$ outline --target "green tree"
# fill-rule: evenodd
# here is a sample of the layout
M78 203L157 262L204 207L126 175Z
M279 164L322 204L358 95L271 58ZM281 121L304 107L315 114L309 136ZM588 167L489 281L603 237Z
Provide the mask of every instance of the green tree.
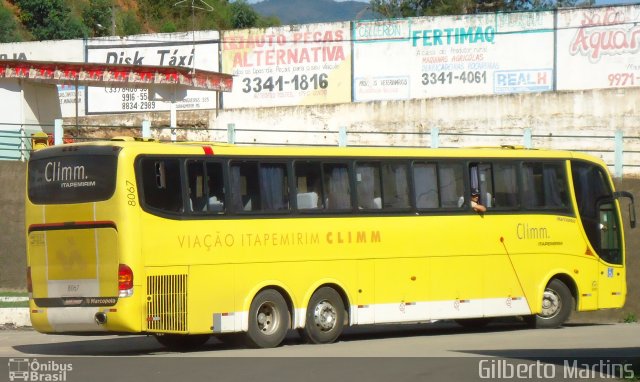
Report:
M118 34L122 36L126 36L140 34L142 31L142 27L134 11L127 11L125 12L119 12Z
M21 40L18 31L18 26L11 11L0 4L0 43L16 42Z
M178 29L174 22L170 20L168 21L167 21L161 26L160 31L162 33L171 33L176 32L179 30Z
M264 28L276 26L280 26L281 24L281 20L276 16L264 16L260 17L255 26L259 28Z
M235 2L230 4L231 22L231 26L236 29L239 29L255 27L259 18L259 16L255 10L244 0L238 0Z
M591 5L592 0L493 0L489 1L485 0L450 0L446 1L436 0L370 0L370 6L373 11L379 13L388 18L441 15L464 14L472 14L486 12L513 11L544 10L581 5Z
M90 0L82 7L82 16L84 23L90 31L90 35L94 37L109 36L111 32L113 5L113 0Z
M38 40L67 39L86 37L87 32L83 22L73 15L70 9L63 0L16 0L15 4L21 9L20 18L23 24L33 35Z

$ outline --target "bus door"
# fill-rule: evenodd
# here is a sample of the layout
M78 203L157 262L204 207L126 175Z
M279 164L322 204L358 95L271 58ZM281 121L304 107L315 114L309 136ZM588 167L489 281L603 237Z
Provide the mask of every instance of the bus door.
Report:
M612 308L621 307L624 303L626 292L626 281L624 252L622 236L621 219L617 197L629 197L631 201L631 211L633 207L633 199L630 193L622 192L612 192L608 176L602 168L586 162L572 162L572 170L576 200L583 229L588 242L587 252L595 256L597 260L597 273L596 277L598 298L598 308ZM635 217L631 215L632 225L635 225Z
M598 235L596 239L596 251L601 261L598 267L598 282L599 286L598 305L600 308L609 307L621 307L624 303L626 291L626 284L625 269L623 266L623 250L620 245L621 241L619 226L619 221L616 207L612 199L607 199L598 203L598 215L599 219L598 228Z

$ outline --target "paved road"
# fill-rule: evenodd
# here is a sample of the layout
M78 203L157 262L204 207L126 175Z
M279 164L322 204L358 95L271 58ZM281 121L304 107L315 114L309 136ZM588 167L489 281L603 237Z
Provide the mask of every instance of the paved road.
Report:
M152 374L154 381L174 380L241 381L285 381L302 379L306 381L349 380L385 381L518 380L599 380L611 380L611 376L638 368L640 357L640 324L583 324L548 330L532 330L513 323L494 324L482 330L468 331L448 322L428 325L399 325L348 329L338 343L327 345L303 345L293 332L282 347L274 349L248 349L242 346L225 344L213 339L196 351L179 353L166 351L150 336L110 336L84 337L60 335L45 335L26 330L0 331L0 357L36 359L40 362L66 362L74 367L65 376L67 381L112 381L116 372L122 380L147 380ZM7 363L0 362L0 381L7 372ZM521 375L514 375L520 368Z

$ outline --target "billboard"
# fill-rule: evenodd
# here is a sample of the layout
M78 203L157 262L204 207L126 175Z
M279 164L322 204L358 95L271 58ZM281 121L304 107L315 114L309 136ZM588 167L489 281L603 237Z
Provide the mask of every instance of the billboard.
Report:
M87 61L92 63L173 66L184 67L219 72L219 33L215 31L197 31L193 32L128 36L127 38L109 37L89 40L86 47ZM165 95L161 98L144 88L99 87L88 87L86 97L86 114L169 111L173 95ZM177 110L215 109L217 106L216 91L188 90L186 92L175 96Z
M576 10L559 11L557 30L557 51L558 67L557 90L575 90L640 86L640 24L640 5L627 6L574 9Z
M354 55L353 61L354 101L391 100L453 96L465 96L544 91L553 90L553 48L554 36L552 12L489 14L418 18L391 20L355 22L353 27Z
M351 44L349 40L350 23L340 23L312 24L260 29L252 29L225 31L222 36L222 72L234 75L234 87L232 92L223 94L224 108L232 108L309 105L351 102Z

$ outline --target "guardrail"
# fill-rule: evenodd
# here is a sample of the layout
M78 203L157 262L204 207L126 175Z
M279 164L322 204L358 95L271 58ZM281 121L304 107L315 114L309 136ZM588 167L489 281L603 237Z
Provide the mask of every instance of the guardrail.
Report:
M149 121L144 121L142 126L113 126L101 125L63 126L62 120L57 120L53 126L18 124L0 124L0 128L13 126L14 130L0 130L0 160L28 160L32 147L32 133L46 127L53 130L50 141L54 144L108 139L120 135L145 137L167 142L202 141L214 141L245 145L273 145L284 146L297 145L314 146L389 147L416 148L420 147L443 148L452 148L474 146L494 146L505 145L566 150L586 153L602 158L616 177L627 175L640 175L640 136L624 136L622 130L616 130L614 134L590 135L539 133L532 128L526 128L519 132L491 133L477 133L442 131L437 127L433 127L427 131L366 131L343 128L336 130L286 130L280 129L266 130L247 128L237 128L233 123L224 128L211 128L152 126Z

